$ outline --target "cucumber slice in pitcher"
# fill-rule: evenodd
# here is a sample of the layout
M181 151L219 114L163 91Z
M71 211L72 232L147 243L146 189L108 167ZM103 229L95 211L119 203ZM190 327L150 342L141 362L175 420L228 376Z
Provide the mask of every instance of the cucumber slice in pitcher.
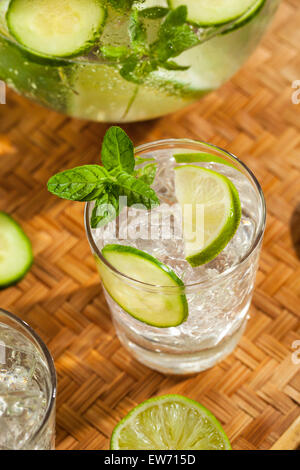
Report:
M20 226L7 214L3 212L0 212L0 289L14 284L23 278L30 268L33 261L32 247L29 239Z
M258 0L184 0L186 1L178 0L168 0L169 4L172 9L176 9L177 7L185 5L188 9L188 21L197 25L208 26L212 26L226 23L232 21L246 13Z
M102 254L107 261L119 272L131 279L133 279L145 284L142 288L133 286L130 282L123 281L114 273L98 258L96 258L98 269L104 285L106 289L114 301L118 303L125 311L138 320L152 326L163 328L178 326L185 321L188 315L188 306L186 298L179 290L185 286L172 269L160 262L159 260L147 253L130 246L111 244L105 246L102 250ZM160 294L151 289L149 285L161 286L175 288L173 292L163 293L163 287Z
M236 21L222 32L223 35L230 33L242 27L248 23L255 17L258 15L265 5L266 1L267 0L257 0L251 8L243 15Z
M100 0L15 0L11 0L6 16L7 25L12 36L24 47L34 53L41 56L51 56L60 58L77 56L91 49L96 40L99 36L106 17L106 10Z

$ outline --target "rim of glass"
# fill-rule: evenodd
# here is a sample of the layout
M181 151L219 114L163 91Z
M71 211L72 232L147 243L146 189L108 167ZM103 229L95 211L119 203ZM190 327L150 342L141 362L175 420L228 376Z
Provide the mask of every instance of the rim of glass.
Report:
M158 290L173 293L181 289L192 288L198 286L205 286L214 282L223 280L233 273L238 268L247 261L250 256L260 244L264 234L266 223L266 205L264 195L261 187L257 179L251 170L241 160L231 153L222 148L212 144L198 140L182 138L184 139L164 139L150 142L139 146L135 148L135 154L152 150L158 150L162 145L165 148L175 148L179 145L190 144L188 145L204 146L214 150L225 155L242 167L253 184L258 193L259 198L261 202L262 214L259 222L256 236L244 257L236 264L219 274L213 279L207 279L201 280L195 283L187 284L183 286L169 286L150 284L130 277L119 271L104 258L100 250L95 243L90 224L89 215L89 209L92 201L86 203L84 214L85 229L90 246L99 259L115 274L129 283L144 289Z
M42 421L40 425L33 435L26 441L25 445L32 442L36 439L48 422L55 404L57 387L57 381L56 372L53 359L47 347L43 341L40 337L34 330L34 329L23 320L14 314L4 309L0 308L0 314L5 316L12 320L26 330L29 334L37 343L45 357L46 361L50 374L51 389L47 408Z

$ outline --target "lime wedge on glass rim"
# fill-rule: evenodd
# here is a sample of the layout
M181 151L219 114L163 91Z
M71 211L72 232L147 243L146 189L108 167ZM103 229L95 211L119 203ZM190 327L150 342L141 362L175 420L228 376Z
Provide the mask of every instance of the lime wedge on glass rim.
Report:
M177 199L182 208L183 218L183 235L185 242L185 253L187 261L194 267L207 263L216 257L225 247L234 235L237 229L241 219L241 206L238 193L232 182L225 176L212 170L195 165L185 165L183 166L175 167L175 191Z
M196 163L216 163L229 166L235 169L236 170L240 171L239 169L234 166L234 165L224 158L205 152L198 152L194 153L178 153L173 155L174 158L177 163L191 163L189 164Z
M219 422L212 413L199 403L195 401L180 395L167 395L147 400L133 409L129 414L122 419L115 428L112 434L111 441L111 450L231 450L231 446L228 438Z
M118 303L125 311L138 320L142 322L155 327L164 328L177 326L184 322L188 315L188 306L186 297L183 293L184 284L172 269L160 262L159 260L147 253L130 246L115 244L104 245L102 251L102 255L118 272L126 275L127 281L119 277L97 257L96 260L97 266L104 285L106 289L114 301ZM159 291L151 289L152 286L162 286L171 288L171 292L165 293L162 288ZM138 284L130 282L130 279L138 281Z

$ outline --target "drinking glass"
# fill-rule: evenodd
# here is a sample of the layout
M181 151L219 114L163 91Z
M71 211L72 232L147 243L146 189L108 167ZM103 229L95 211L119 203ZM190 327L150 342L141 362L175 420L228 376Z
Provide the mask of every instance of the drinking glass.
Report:
M198 372L211 367L234 350L245 329L254 286L266 216L264 196L257 180L249 168L233 155L213 145L186 139L173 139L148 143L137 148L136 153L142 161L141 167L153 160L157 166L157 173L153 186L160 199L160 206L150 211L137 208L125 208L116 220L101 228L91 229L90 220L94 202L86 203L85 218L86 233L101 276L106 269L111 279L103 286L105 295L119 339L135 358L149 367L165 373L184 374ZM242 211L241 221L233 238L216 258L206 264L193 268L185 259L183 237L179 235L182 224L175 195L174 167L186 164L181 162L176 154L188 154L190 161L197 160L196 154L205 160L191 163L201 167L208 168L226 176L233 182L239 193ZM116 269L104 258L101 251L104 246L113 243L132 246L148 253L170 267L184 283L183 287L145 284L138 279L132 279ZM189 313L187 320L177 327L162 328L154 327L141 322L122 309L110 294L110 283L117 283L129 299L142 296L146 308L151 308L156 299L173 300L180 295L186 295Z
M53 450L55 445L55 412L56 390L56 374L53 360L45 344L29 325L11 313L0 309L0 450Z

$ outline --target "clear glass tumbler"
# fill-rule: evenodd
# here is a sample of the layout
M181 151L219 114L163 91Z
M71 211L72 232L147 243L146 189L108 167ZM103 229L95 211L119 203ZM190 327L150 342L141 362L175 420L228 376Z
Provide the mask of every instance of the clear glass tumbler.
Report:
M257 180L250 170L237 158L224 150L209 144L185 139L179 140L172 139L159 141L143 145L136 149L136 155L143 159L140 167L154 160L157 165L157 173L153 187L161 200L161 206L150 211L135 208L123 209L117 220L102 228L91 229L90 218L94 202L86 204L85 221L87 236L104 285L104 291L119 339L135 358L149 367L164 373L187 374L198 372L211 367L233 351L245 329L254 286L266 216L264 196ZM182 222L178 214L178 204L175 196L174 167L185 164L179 154L189 154L187 160L193 164L212 169L228 177L235 185L239 193L242 209L242 218L237 232L225 248L215 259L204 265L193 269L185 259L183 239L179 235ZM174 270L184 283L184 287L145 284L138 279L129 278L125 272L118 272L101 254L102 246L113 243L133 246L154 256ZM150 308L157 299L174 300L175 296L186 295L189 313L187 320L177 327L161 328L153 327L139 321L122 309L109 293L111 283L116 284L129 299L142 298L146 308ZM160 236L171 219L172 226L167 238ZM132 230L139 225L139 231Z
M14 315L0 308L0 450L53 450L55 445L55 412L56 390L56 374L53 360L45 344L29 325Z

